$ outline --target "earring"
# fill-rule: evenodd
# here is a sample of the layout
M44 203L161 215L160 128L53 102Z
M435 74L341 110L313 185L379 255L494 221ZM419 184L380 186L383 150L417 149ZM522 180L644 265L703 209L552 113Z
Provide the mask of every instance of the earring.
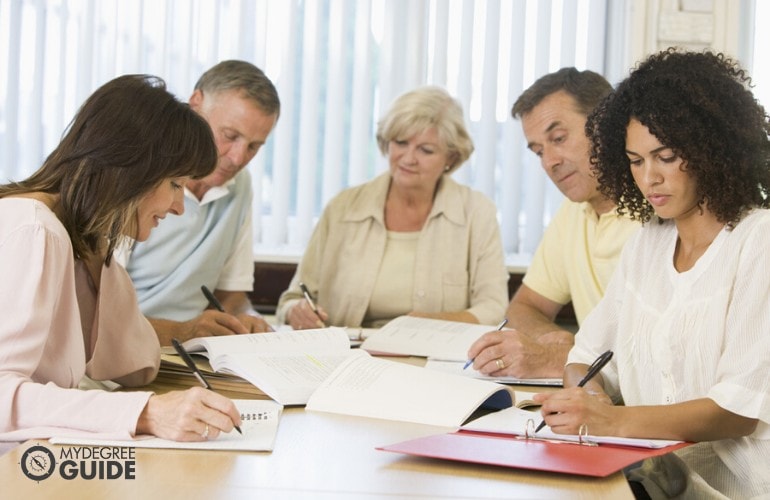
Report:
M445 166L444 171L447 172L450 170L450 166L446 165L448 166Z

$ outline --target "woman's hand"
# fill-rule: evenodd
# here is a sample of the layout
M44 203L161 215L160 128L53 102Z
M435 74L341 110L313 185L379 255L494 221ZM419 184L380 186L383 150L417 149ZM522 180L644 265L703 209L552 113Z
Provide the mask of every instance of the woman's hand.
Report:
M307 329L324 328L324 324L328 319L328 314L319 306L317 306L318 314L317 316L307 300L303 299L299 301L287 311L286 318L291 327L296 330Z
M618 435L618 417L616 413L616 409L608 395L602 391L590 391L580 387L574 387L551 393L541 393L534 396L534 400L542 404L541 412L547 424L553 432L561 434L578 434L582 425L587 426L587 432L593 435Z
M201 441L218 437L221 432L229 433L235 426L241 423L240 415L233 402L227 398L201 387L195 387L184 391L175 391L160 395L151 396L140 416L136 428L136 434L147 434L176 441Z

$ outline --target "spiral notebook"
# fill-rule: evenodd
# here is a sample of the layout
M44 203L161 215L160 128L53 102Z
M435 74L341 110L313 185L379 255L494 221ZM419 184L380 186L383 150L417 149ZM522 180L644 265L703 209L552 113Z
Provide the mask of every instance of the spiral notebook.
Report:
M273 401L265 400L233 400L241 415L241 434L234 430L227 434L221 434L215 439L191 442L180 442L146 436L139 436L132 440L103 439L98 437L86 435L77 435L57 437L52 437L49 441L53 444L88 446L106 446L140 448L208 450L255 451L272 451L273 449L283 406Z

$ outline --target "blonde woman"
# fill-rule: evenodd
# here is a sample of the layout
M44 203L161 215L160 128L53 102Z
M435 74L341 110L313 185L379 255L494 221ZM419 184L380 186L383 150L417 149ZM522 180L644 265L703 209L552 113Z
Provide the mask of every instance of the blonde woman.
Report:
M342 192L325 208L289 288L281 296L278 307L278 319L297 329L320 327L322 318L329 325L375 327L403 314L475 323L495 324L501 320L508 302L506 270L494 204L484 195L454 181L450 175L469 158L474 148L464 124L462 108L445 90L437 87L423 87L400 96L378 126L377 139L380 150L389 159L389 170L371 181ZM299 283L304 283L318 304L318 316L303 297Z

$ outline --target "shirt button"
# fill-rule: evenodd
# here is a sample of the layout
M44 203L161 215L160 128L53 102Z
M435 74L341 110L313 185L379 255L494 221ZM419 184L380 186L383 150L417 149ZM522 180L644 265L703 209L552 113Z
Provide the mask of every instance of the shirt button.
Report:
M425 292L423 290L419 290L417 293L417 296L421 298L425 296Z

